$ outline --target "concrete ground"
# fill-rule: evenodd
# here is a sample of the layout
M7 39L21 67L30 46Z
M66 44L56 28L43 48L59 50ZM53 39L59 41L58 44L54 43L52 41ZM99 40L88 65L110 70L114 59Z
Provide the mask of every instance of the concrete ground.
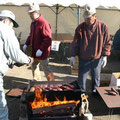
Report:
M93 96L91 93L91 80L88 79L87 82L88 99L89 103L89 109L93 116L93 120L120 120L120 109L114 109L112 115L109 114L109 110L106 105L102 99L99 95L97 96ZM28 83L29 82L27 81L32 79L32 75L31 70L29 66L24 66L20 67L14 67L13 69L9 69L9 70L4 78L4 84L5 92L7 93L10 89L15 88L23 88L27 87ZM67 63L60 63L52 60L51 59L49 64L54 73L56 82L57 81L64 81L68 82L72 81L77 80L77 76L73 75L70 74L70 66L67 61ZM10 120L18 120L19 116L20 108L20 98L9 97L6 95L7 100L8 102L9 114ZM114 62L108 62L106 69L111 69L118 72L119 70L120 72L120 62L118 61ZM42 70L42 80L45 81L46 81L46 79Z

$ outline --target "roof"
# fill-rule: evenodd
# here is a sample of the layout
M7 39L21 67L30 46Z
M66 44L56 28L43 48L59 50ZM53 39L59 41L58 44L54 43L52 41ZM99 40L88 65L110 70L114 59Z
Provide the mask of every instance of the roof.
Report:
M9 3L20 6L21 5L34 3L43 4L50 6L52 6L58 4L62 5L63 6L70 6L71 4L75 4L81 6L81 7L85 5L86 4L91 4L95 7L103 6L103 7L107 8L111 7L115 7L119 9L120 9L120 4L119 0L18 0L20 1L16 0L0 0L0 5L8 4Z

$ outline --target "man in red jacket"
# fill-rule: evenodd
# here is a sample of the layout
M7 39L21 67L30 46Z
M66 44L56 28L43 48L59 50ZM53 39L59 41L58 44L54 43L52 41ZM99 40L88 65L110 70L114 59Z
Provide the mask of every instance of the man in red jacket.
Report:
M34 59L34 64L33 62L32 67L33 79L36 80L40 81L41 79L40 70L40 66L41 66L45 74L48 81L54 81L54 79L53 74L48 65L48 61L47 59L50 53L52 38L52 32L51 27L47 20L44 19L42 15L41 15L39 11L40 11L39 5L37 4L31 4L29 8L27 12L28 12L30 17L32 20L32 22L30 28L30 34L27 39L23 47L23 49L25 52L28 45L32 46L31 47L32 55L32 57L36 59Z

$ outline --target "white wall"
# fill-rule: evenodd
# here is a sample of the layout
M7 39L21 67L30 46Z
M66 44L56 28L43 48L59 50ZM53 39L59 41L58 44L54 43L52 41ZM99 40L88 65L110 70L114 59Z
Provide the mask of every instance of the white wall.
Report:
M21 43L22 44L24 43L26 39L29 34L29 31L31 20L29 17L29 16L26 11L27 11L28 7L29 6L21 6L8 5L4 6L0 6L0 10L8 9L9 10L13 11L16 16L16 21L19 23L20 27L15 29L16 34L20 34L18 33L22 32L22 36ZM59 8L59 12L60 12L58 16L58 33L69 33L73 35L74 33L74 31L77 26L77 19L78 21L77 14L77 10L75 7L74 9L68 8L64 9L61 13L60 11L64 8ZM108 25L111 36L112 34L113 36L118 29L120 24L120 11L116 10L106 10L97 9L97 18L103 21ZM52 32L55 33L56 20L56 16L55 14L50 8L46 7L41 7L41 10L40 10L44 17L48 20L52 27ZM82 10L81 8L81 13L80 22L83 22L82 14ZM53 10L56 11L55 7L54 6Z

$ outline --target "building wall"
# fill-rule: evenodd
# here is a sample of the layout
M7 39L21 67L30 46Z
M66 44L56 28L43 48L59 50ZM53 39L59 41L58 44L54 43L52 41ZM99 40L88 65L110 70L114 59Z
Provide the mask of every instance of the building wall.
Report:
M26 39L29 34L29 32L31 20L29 17L29 15L27 13L28 6L27 5L21 6L7 5L3 5L5 6L0 6L0 10L8 9L9 10L13 11L16 16L16 20L19 24L20 27L14 29L17 35L21 32L22 32L21 40L21 44L23 44L24 43ZM58 21L58 27L57 32L60 33L68 33L72 35L74 34L74 31L77 26L78 22L77 13L77 9L75 8L65 8L61 7L59 8ZM119 29L120 23L120 11L116 10L98 9L97 10L97 18L103 21L108 25L109 29L111 35L114 35L117 30ZM56 27L56 13L55 15L56 10L53 6L51 10L49 7L41 7L40 13L44 15L43 16L48 20L52 27L52 32L55 33ZM81 8L80 22L83 22L82 13L83 10Z

